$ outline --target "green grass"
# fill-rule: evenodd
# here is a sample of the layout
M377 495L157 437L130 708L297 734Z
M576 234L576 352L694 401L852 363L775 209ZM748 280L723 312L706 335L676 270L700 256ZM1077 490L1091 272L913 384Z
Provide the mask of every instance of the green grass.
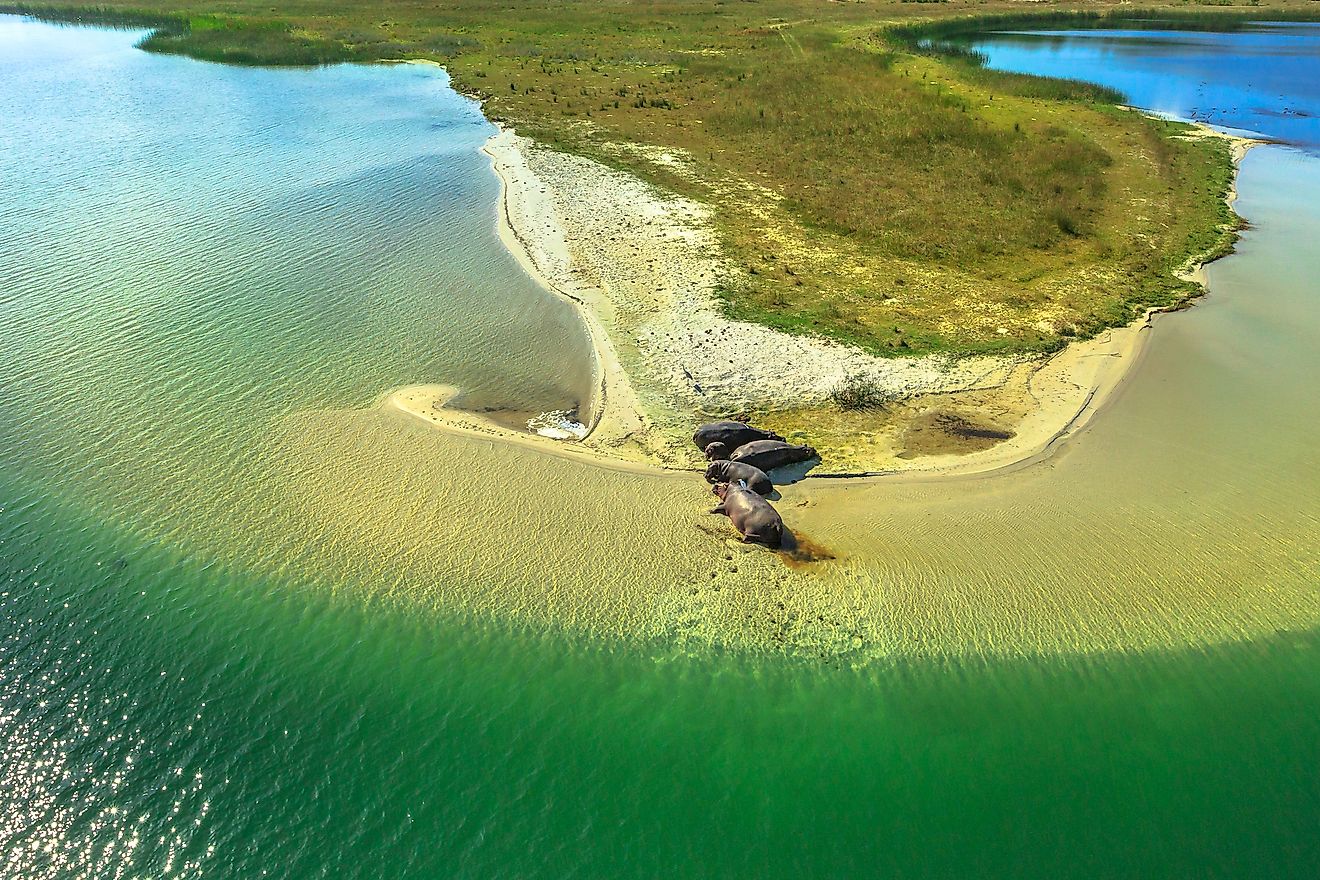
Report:
M730 271L720 294L729 314L795 332L823 334L883 354L1044 351L1133 318L1148 306L1172 306L1197 292L1172 274L1191 258L1231 247L1235 219L1221 202L1231 174L1223 143L1179 139L1187 129L1120 109L1121 94L1097 85L988 71L957 39L980 27L1115 26L1134 14L1130 6L1024 14L1010 3L818 3L811 0L602 2L533 0L451 0L381 4L357 0L135 0L89 8L56 2L39 7L44 16L159 27L142 48L236 64L305 64L423 57L445 63L457 87L484 100L486 113L549 145L587 155L709 204ZM1232 27L1248 19L1315 17L1314 4L1283 0L1280 5L1239 10L1163 7L1157 13L1183 27ZM652 147L681 158L681 169L648 159Z
M186 46L188 55L199 59L224 63L251 65L268 64L271 56L277 54L283 64L305 66L319 65L349 60L374 60L376 53L360 48L349 49L337 41L295 33L290 25L272 21L261 25L231 24L202 19L203 27L198 28L198 20L193 18L188 30L182 32L158 31L146 38L140 45L150 51L171 53L179 46ZM242 42L235 42L231 32L236 30L242 32Z

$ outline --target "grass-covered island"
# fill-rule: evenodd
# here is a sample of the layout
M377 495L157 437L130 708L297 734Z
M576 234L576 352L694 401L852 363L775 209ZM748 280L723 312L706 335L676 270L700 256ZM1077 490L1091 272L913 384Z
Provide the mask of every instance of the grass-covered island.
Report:
M1132 6L1100 3L1028 13L1012 2L687 2L629 3L461 0L386 4L361 0L125 0L89 8L77 2L5 7L46 17L151 26L144 48L230 63L276 65L389 60L434 61L508 130L488 148L506 185L506 233L548 285L585 302L601 354L606 405L592 443L610 453L679 462L690 454L678 439L696 415L754 412L792 438L806 427L833 470L880 469L974 452L987 461L1028 454L1077 418L1115 371L1051 357L1066 345L1185 302L1201 289L1187 270L1230 249L1237 221L1225 199L1232 185L1231 141L1124 109L1121 95L1099 86L995 72L940 39L993 26L1099 26L1135 16ZM1186 3L1142 12L1192 27L1306 16L1314 4L1284 1L1235 9ZM1133 341L1106 334L1107 353L1123 354Z

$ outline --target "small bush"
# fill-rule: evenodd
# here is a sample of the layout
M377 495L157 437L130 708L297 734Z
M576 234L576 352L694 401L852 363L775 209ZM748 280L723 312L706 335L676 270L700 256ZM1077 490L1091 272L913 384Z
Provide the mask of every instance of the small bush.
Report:
M1050 212L1051 219L1053 219L1059 230L1068 235L1074 237L1078 237L1082 235L1082 231L1081 226L1077 218L1070 212L1065 209L1060 208Z
M463 51L469 51L479 48L480 44L477 40L461 34L439 33L429 37L426 41L425 46L429 51L444 55L455 55Z
M841 381L831 392L831 400L842 409L848 411L872 410L888 408L899 396L893 391L885 387L875 378L864 374L852 374Z

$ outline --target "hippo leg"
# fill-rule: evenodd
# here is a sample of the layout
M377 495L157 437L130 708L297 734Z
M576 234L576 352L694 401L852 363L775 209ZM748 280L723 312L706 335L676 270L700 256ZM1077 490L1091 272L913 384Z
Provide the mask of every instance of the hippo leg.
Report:
M723 504L720 504L709 511L710 514L714 514L727 515L727 511L725 509Z
M782 548L783 542L783 532L781 530L772 535L763 534L743 536L743 543L754 543L759 544L773 550L778 550Z

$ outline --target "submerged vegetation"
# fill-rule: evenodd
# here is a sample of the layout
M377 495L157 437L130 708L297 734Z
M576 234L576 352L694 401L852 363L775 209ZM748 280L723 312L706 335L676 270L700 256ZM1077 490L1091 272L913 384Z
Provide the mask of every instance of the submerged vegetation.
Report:
M628 3L469 0L384 6L370 0L301 0L297 2L135 0L90 8L69 3L7 8L50 17L156 27L142 47L218 61L253 64L309 64L386 59L430 59L444 63L459 88L484 99L488 114L551 146L582 153L709 204L730 268L721 290L729 314L788 330L828 335L882 354L1052 350L1072 338L1130 321L1148 307L1174 305L1197 292L1174 273L1198 255L1221 252L1232 242L1233 218L1221 199L1231 180L1225 142L1121 108L1122 95L1101 86L991 71L956 38L985 26L1113 26L1134 10L1022 13L1010 4L960 5L881 2L820 5L800 0ZM1307 16L1306 5L1286 3L1247 11L1161 9L1146 16L1177 17L1180 26L1231 26L1248 19Z

